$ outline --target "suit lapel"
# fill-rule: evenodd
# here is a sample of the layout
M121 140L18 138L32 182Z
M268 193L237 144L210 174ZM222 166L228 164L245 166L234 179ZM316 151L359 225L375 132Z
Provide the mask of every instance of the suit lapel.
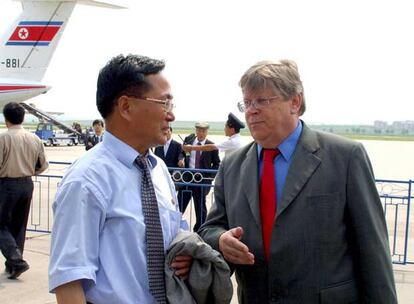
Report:
M316 153L319 149L319 144L315 132L311 130L303 123L303 130L294 153L292 162L289 169L282 194L280 203L277 209L277 216L279 216L293 201L313 174L316 169L320 165L321 159Z
M258 171L257 144L252 144L249 150L247 151L245 159L241 166L241 172L244 176L241 180L244 193L248 200L249 205L255 221L259 228L261 225L261 219L259 203L259 190Z
M169 146L168 147L168 148L164 156L167 160L169 156L170 155L173 148L173 141L171 141ZM164 154L164 150L163 148L163 152Z

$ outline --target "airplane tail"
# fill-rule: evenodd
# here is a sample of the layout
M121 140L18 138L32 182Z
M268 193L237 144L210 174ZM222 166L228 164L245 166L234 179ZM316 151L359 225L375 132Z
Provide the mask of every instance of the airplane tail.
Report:
M87 1L69 0L15 0L22 2L23 11L4 35L0 41L0 78L40 82L44 75L55 50L74 8L77 3L112 8L122 8L122 7L100 1L86 0Z

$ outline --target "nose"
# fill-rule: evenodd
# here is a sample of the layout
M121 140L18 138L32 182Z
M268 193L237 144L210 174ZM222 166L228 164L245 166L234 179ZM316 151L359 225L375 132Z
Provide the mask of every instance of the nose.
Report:
M258 112L257 108L252 105L251 105L245 109L245 116L256 113Z
M173 112L172 111L168 111L170 112L167 112L167 121L169 122L173 122L175 120L175 116Z

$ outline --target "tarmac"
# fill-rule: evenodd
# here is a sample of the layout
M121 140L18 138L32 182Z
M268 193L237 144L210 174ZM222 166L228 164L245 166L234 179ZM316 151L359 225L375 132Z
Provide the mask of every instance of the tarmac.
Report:
M50 239L50 234L46 234L29 232L26 241L24 256L30 265L30 269L15 280L9 280L3 271L0 275L0 303L5 304L46 304L57 303L54 295L48 292L48 277L47 272L49 259ZM414 303L414 265L394 265L394 272L396 283L398 299L400 304L410 304ZM236 289L236 285L233 279L234 293L232 304L237 303ZM0 258L0 265L3 265L4 259L2 255Z
M57 303L54 295L48 292L48 269L50 245L50 233L32 232L28 231L26 239L24 255L25 260L30 264L30 269L15 280L9 280L4 272L4 257L0 254L0 304L44 304ZM398 299L400 304L410 304L414 303L414 265L394 265L394 270ZM83 153L84 147L56 147L46 148L46 153L49 160L62 161L73 161ZM189 207L184 217L189 221L190 227L193 225L192 221L192 211ZM236 288L236 284L233 277L234 294L231 304L237 304ZM60 172L48 172L48 174L56 174Z

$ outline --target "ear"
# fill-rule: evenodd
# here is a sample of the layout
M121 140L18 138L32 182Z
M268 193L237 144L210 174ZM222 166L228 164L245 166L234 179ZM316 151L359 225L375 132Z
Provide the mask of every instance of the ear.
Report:
M123 95L119 97L117 101L117 110L120 116L121 117L126 120L129 121L131 121L132 120L131 109L132 111L131 102L127 95Z
M297 94L293 96L291 100L291 114L297 114L301 111L300 110L302 103L302 96L301 94Z

